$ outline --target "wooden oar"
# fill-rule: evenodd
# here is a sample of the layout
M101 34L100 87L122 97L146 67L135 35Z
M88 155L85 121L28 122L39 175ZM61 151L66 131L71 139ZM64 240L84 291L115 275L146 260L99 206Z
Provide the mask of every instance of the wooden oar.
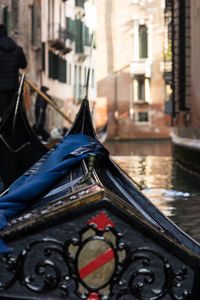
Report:
M46 95L35 86L30 80L25 78L25 82L34 90L39 94L40 94L42 98L50 104L57 112L61 114L64 119L65 119L71 124L73 123L69 117L65 115L61 109Z

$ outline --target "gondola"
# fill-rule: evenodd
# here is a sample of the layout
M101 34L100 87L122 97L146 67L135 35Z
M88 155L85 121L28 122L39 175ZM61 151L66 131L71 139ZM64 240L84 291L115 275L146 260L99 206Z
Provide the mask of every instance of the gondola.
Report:
M88 100L84 99L73 125L61 142L56 146L55 150L51 150L10 186L9 193L0 198L0 242L0 299L75 299L100 300L111 299L124 300L191 299L196 300L200 299L200 269L200 245L179 228L146 198L136 185L111 159L108 152L98 140L93 127L90 113Z
M22 91L24 80L24 76L23 75L21 82L16 98L14 98L0 124L0 177L4 184L4 188L6 188L36 162L42 156L48 151L48 147L45 146L36 135L29 124L26 115L23 100L23 95Z

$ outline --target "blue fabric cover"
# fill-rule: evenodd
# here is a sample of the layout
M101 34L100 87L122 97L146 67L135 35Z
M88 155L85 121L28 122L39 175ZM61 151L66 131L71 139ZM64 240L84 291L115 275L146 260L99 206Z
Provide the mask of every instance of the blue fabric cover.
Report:
M72 135L68 135L49 156L40 167L40 169L35 172L26 172L13 183L10 187L8 194L0 198L0 230L6 225L9 218L13 217L26 208L29 203L43 192L69 171L71 166L79 162L84 158L88 157L89 153L102 154L108 154L108 152L99 141L83 134L76 134ZM4 245L2 240L0 240L0 252L7 252L10 250Z

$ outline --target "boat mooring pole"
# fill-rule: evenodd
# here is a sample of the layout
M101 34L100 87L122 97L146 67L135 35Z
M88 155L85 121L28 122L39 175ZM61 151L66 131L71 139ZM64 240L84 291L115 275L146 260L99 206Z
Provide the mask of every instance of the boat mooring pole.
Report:
M88 99L88 97L89 84L90 76L91 67L92 59L93 47L94 43L94 32L93 32L91 37L92 37L91 41L90 52L89 59L89 63L87 77L86 84L85 99Z
M23 87L25 77L25 73L23 73L22 76L19 88L18 90L16 103L15 108L13 121L12 128L13 133L14 131L15 125L16 123L17 113L19 105L19 103Z

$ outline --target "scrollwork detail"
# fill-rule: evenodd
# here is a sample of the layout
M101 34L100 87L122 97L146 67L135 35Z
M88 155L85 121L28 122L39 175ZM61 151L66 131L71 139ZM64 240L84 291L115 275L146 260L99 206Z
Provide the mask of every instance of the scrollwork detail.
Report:
M20 282L24 285L30 290L37 293L49 292L57 288L61 280L62 276L61 271L64 258L63 253L63 245L57 241L53 240L43 240L41 241L32 243L21 253L20 257L21 269Z
M54 239L46 238L31 243L18 254L14 253L0 256L0 291L4 291L20 283L25 295L25 289L28 293L56 295L59 294L66 298L74 294L83 299L90 292L100 293L105 293L105 299L110 299L109 296L114 299L119 300L158 300L168 298L175 300L182 300L191 299L195 272L188 266L183 265L180 261L167 259L162 255L147 247L134 250L119 242L118 237L113 229L112 230L100 232L96 229L92 231L88 227L85 231L81 232L80 237L65 241L64 243ZM102 286L97 282L95 289L93 281L84 281L80 275L78 262L83 258L85 263L91 245L98 249L102 250L102 245L106 247L103 253L109 253L113 254L110 259L106 263L116 260L116 267L112 270L108 269L110 276L105 283L105 287L102 291ZM94 256L93 263L96 262L96 256ZM99 252L97 256L99 258Z
M16 273L17 267L17 259L15 255L13 254L5 254L1 256L0 261L0 291L3 290L5 290L9 288L13 285L16 280L16 276L17 272ZM3 271L5 270L6 272ZM2 277L1 275L2 273Z
M129 264L122 273L118 282L118 286L120 290L118 294L116 299L121 300L128 299L133 300L137 299L142 300L148 299L149 300L155 300L162 299L167 293L171 295L172 299L177 300L183 300L188 299L191 293L188 289L183 289L184 284L182 283L188 278L187 273L187 268L183 266L181 270L175 272L170 265L166 259L157 253L149 249L142 248L132 252L131 258Z
M58 288L67 295L69 283L69 272L68 263L65 256L64 251L64 244L54 239L43 238L45 239L33 242L20 252L20 254L15 256L13 255L7 254L0 257L0 261L1 271L4 267L3 278L0 277L0 291L8 290L17 280L24 286L31 291L35 293L43 293L50 292Z

